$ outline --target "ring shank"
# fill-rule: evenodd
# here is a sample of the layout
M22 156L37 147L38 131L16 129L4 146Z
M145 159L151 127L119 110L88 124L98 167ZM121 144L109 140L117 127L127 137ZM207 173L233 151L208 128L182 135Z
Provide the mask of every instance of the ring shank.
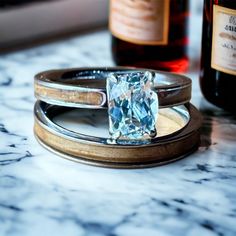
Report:
M148 71L145 69L138 69L121 67L109 68L88 68L53 70L42 72L35 76L35 94L36 98L47 103L56 105L79 108L88 108L97 109L107 107L107 97L105 88L106 86L106 79L109 73L120 72ZM188 103L191 98L191 80L184 76L171 73L152 70L147 70L154 74L154 84L153 89L158 93L159 101L159 107L162 108L170 107Z
M95 136L93 141L90 136L82 135L66 129L53 122L53 115L68 111L69 108L58 108L57 106L44 104L43 102L37 102L35 105L35 122L34 131L37 138L40 142L42 144L50 150L53 150L60 154L65 155L71 159L80 162L87 162L90 164L111 167L126 168L150 166L162 164L174 161L187 155L197 148L199 140L199 130L201 123L201 116L195 107L189 104L188 111L191 118L185 128L170 136L162 139L153 140L144 145L121 145L106 143Z

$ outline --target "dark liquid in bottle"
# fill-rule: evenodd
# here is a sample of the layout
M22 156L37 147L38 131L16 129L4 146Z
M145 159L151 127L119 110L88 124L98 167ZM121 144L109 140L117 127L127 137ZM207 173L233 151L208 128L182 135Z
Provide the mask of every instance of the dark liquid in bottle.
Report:
M131 66L163 70L175 72L183 72L187 70L189 63L187 55L187 46L188 42L187 29L187 25L189 13L189 0L171 0L170 3L169 29L168 40L168 44L163 46L159 45L140 45L124 41L112 35L112 51L114 60L117 65L126 66Z
M212 103L220 107L230 111L236 111L236 76L231 74L225 73L212 68L211 66L212 48L213 21L213 4L232 9L236 9L236 0L204 0L203 28L202 47L201 71L200 78L200 84L202 92L206 99Z

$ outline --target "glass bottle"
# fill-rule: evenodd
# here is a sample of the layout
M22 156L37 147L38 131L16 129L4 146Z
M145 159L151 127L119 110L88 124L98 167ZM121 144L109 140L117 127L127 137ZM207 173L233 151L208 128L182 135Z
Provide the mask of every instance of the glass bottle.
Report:
M126 66L131 66L157 69L176 72L183 72L187 70L189 62L187 55L187 46L188 42L187 29L187 25L189 13L189 0L110 0L110 12L109 27L112 34L112 50L113 58L117 65Z
M212 103L220 107L230 111L236 111L236 0L205 0L204 3L203 24L202 47L200 82L202 92L206 99Z

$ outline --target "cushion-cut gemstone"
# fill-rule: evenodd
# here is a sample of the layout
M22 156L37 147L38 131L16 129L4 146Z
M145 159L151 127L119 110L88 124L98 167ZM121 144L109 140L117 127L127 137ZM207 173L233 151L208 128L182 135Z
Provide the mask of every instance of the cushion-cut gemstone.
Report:
M156 130L155 126L157 118L158 112L158 97L156 93L151 89L153 79L153 75L149 72L128 72L124 73L113 73L108 76L107 81L108 108L109 120L109 131L112 137L116 139L122 137L130 139L141 139L148 135L148 136L152 137L156 135Z

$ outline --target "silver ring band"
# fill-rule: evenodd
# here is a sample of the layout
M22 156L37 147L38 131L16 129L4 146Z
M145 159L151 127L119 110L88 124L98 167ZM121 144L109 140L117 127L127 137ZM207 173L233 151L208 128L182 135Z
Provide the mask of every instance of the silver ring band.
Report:
M51 104L70 107L97 109L107 107L106 79L110 73L148 71L145 69L139 69L120 67L101 68L82 68L55 70L51 70L39 73L35 77L35 95L37 99L45 102ZM153 90L158 93L159 103L159 108L171 107L188 103L191 98L191 80L184 76L171 73L152 70L147 70L152 73L154 77L154 83Z
M150 166L157 165L174 161L190 153L197 148L199 140L199 130L201 123L200 115L196 108L190 104L185 108L182 106L178 112L183 111L183 116L189 115L189 122L179 131L167 136L150 140L145 144L136 143L114 144L108 142L107 140L78 133L67 129L57 124L53 120L54 117L66 111L70 111L70 108L60 107L53 105L49 105L43 102L38 101L35 105L35 122L34 131L37 138L44 146L50 150L53 150L67 158L80 162L85 162L89 164L111 167L125 168Z

